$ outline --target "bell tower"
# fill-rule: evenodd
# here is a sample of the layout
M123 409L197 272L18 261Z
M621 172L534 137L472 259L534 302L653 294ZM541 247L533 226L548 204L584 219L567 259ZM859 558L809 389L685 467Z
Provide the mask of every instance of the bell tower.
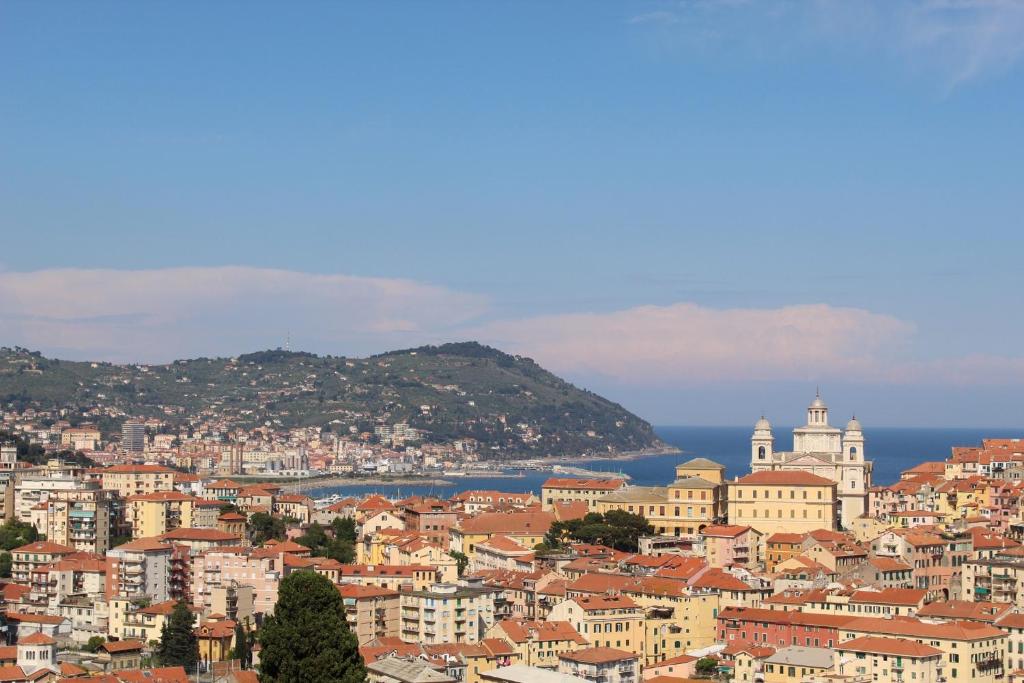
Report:
M751 441L751 471L757 471L761 469L765 469L765 466L770 469L770 465L773 460L773 452L774 438L770 422L762 415L755 425L754 432Z

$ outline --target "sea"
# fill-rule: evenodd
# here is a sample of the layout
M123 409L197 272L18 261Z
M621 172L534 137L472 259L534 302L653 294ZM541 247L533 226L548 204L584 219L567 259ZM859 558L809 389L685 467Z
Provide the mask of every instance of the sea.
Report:
M582 459L571 464L597 472L629 474L632 485L664 486L674 479L674 466L694 457L705 457L726 466L726 477L731 478L749 473L751 427L658 426L654 430L663 441L679 449L682 453L655 455L628 460L610 459ZM949 458L951 447L980 445L983 438L1014 438L1024 436L1021 429L1014 430L973 428L873 428L865 430L865 457L873 462L873 484L887 485L897 481L901 471L923 461ZM511 468L505 472L517 476L448 478L452 485L338 485L307 490L308 495L319 498L337 494L343 496L361 496L378 493L390 498L418 495L446 498L465 490L476 489L540 493L541 484L551 476L550 472L529 470L519 471ZM791 449L791 428L775 427L776 449Z

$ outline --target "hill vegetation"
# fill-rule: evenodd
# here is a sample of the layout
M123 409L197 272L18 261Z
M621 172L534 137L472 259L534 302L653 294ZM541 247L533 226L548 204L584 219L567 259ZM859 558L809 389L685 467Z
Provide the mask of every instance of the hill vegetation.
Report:
M345 434L372 433L376 426L403 423L420 430L425 442L445 443L474 439L483 455L505 456L522 455L602 454L642 449L660 445L650 425L621 406L571 384L546 371L529 358L510 355L472 341L395 351L361 359L276 350L245 354L234 358L200 358L159 365L134 365L56 360L25 349L0 349L0 404L14 408L65 409L70 421L96 423L106 435L116 435L126 417L160 418L170 430L208 430L213 423L224 429L265 425L279 429L310 425Z

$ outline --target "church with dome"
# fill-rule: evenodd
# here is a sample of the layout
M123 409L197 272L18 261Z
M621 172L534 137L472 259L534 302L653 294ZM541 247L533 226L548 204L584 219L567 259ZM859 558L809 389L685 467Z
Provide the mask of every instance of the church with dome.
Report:
M765 471L799 471L808 472L837 482L837 492L840 509L840 519L844 528L850 528L852 521L867 512L867 494L871 484L872 463L865 459L864 436L859 422L854 416L843 431L829 424L828 408L819 393L808 408L806 424L793 430L793 451L775 451L772 427L769 421L763 417L756 423L751 442L751 471L755 473Z

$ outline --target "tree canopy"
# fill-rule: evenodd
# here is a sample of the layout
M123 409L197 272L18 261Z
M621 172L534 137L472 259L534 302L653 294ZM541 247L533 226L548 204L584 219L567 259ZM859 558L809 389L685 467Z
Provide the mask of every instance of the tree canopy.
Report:
M248 522L248 530L253 543L258 545L272 539L283 540L285 536L286 525L284 520L273 516L264 512L257 512L250 516Z
M356 537L354 519L341 517L333 519L331 526L332 537L316 522L309 526L305 534L296 539L298 543L311 549L311 555L330 558L345 564L354 562L355 556L355 541Z
M182 666L187 671L194 671L199 658L198 640L193 630L194 616L184 602L178 602L165 623L161 633L161 638L157 650L157 656L162 666Z
M260 680L264 683L362 683L366 677L366 671L358 649L358 641L346 622L341 597L335 586L326 578L310 571L301 571L292 574L281 581L275 611L265 622L258 637L263 647L260 656Z
M10 519L0 527L0 549L8 551L33 542L39 539L39 535L34 525L14 519Z
M545 537L545 544L550 548L560 548L567 542L576 542L602 544L624 552L637 552L639 536L654 534L654 528L640 515L619 510L612 510L605 513L589 513L581 519L554 522Z

